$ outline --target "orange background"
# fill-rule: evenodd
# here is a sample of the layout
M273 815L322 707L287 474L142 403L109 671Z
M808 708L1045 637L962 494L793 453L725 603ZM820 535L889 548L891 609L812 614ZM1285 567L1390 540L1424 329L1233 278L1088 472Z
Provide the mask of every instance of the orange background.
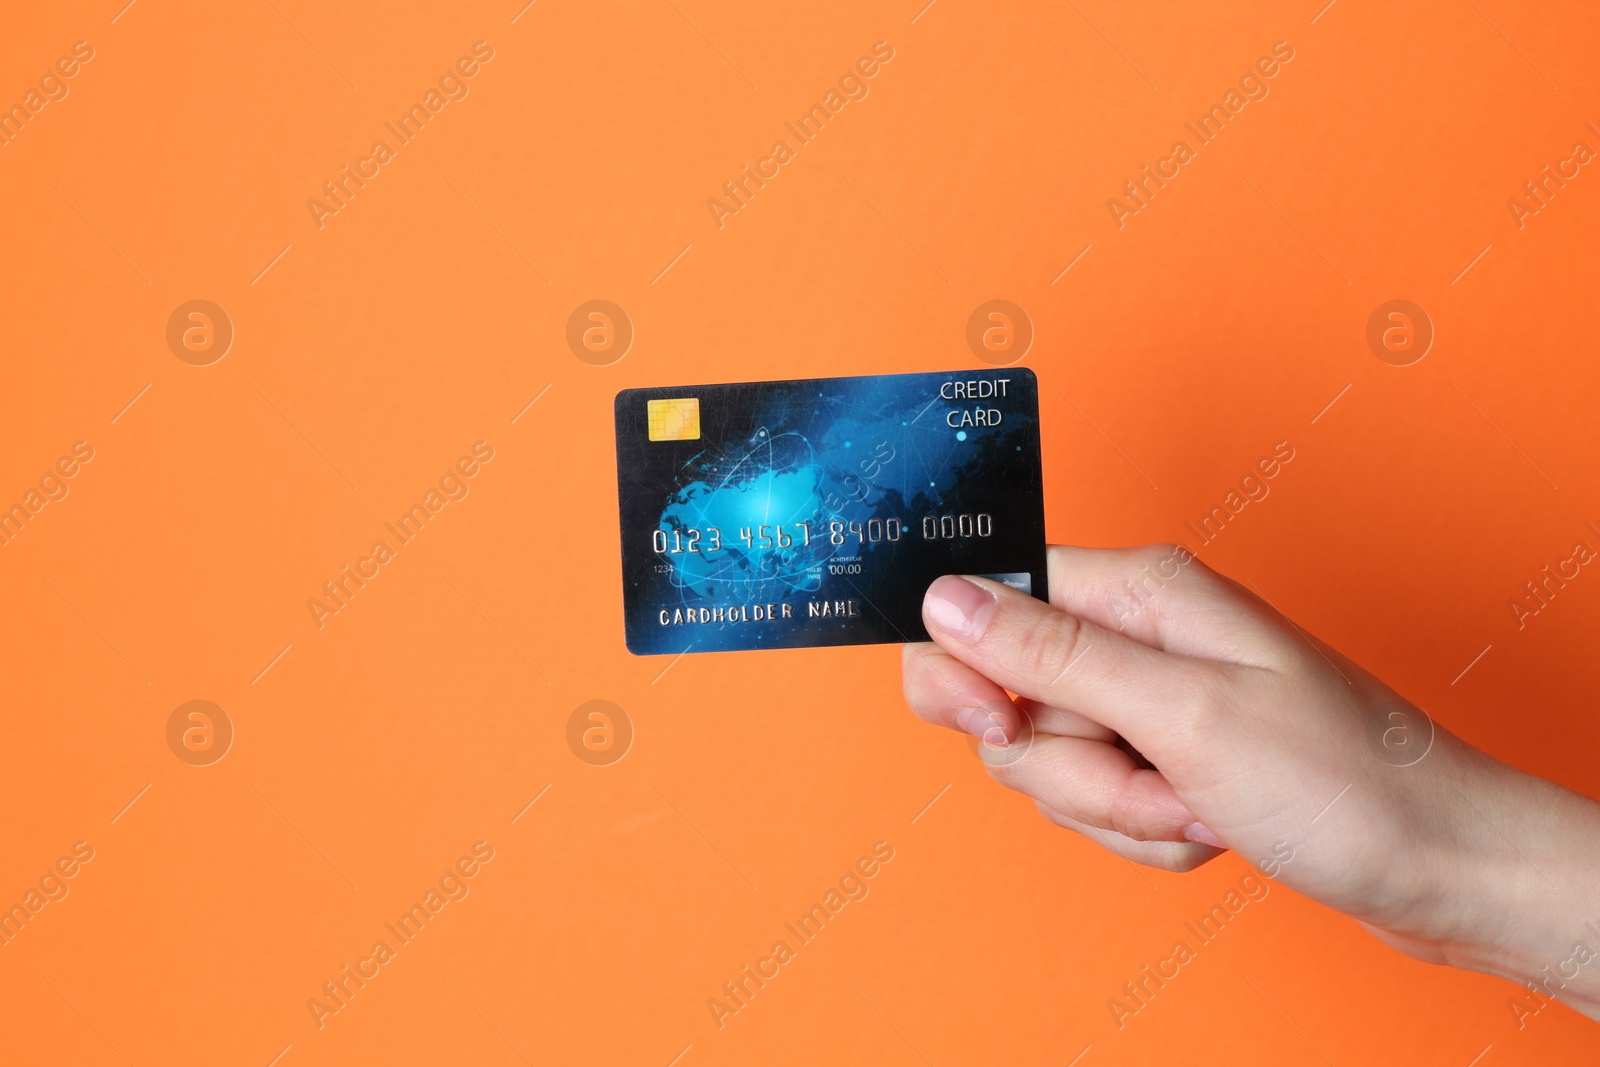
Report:
M1025 307L1036 329L1050 538L1092 546L1178 539L1282 439L1297 458L1200 554L1375 671L1460 734L1522 767L1595 795L1599 578L1586 570L1519 631L1507 601L1600 525L1595 318L1600 178L1591 164L1520 230L1506 202L1600 123L1600 22L1589 5L1479 1L1183 4L712 4L708 0L346 5L110 1L10 8L0 29L0 102L18 100L79 39L96 54L1 153L0 504L18 501L82 439L96 455L0 554L5 689L0 902L18 900L79 839L96 855L0 954L0 1058L17 1063L640 1063L1363 1063L1538 1064L1589 1053L1594 1027L1559 1005L1516 1027L1510 983L1418 965L1284 888L1250 907L1120 1031L1105 1004L1247 872L1231 855L1186 878L1141 870L1038 819L1029 802L992 785L961 738L917 723L902 705L892 646L634 659L622 647L611 397L624 386L967 368L966 318L992 297ZM479 439L496 450L470 488L319 631L305 605ZM745 1009L718 1030L705 1004L880 839L896 857ZM1296 51L1269 89L1120 230L1105 205L1280 40ZM320 1030L305 1004L480 840L496 850L470 887ZM855 101L720 230L705 205L881 39L896 53ZM320 230L305 205L480 39L495 58ZM1425 359L1396 368L1366 347L1367 316L1393 297L1420 303L1437 331ZM598 368L567 349L567 315L594 297L625 307L637 334L624 359ZM167 348L167 316L195 297L224 307L237 335L221 362L192 367ZM590 767L567 749L568 715L596 697L623 707L636 736L620 763ZM187 766L166 745L167 718L192 698L220 704L237 734L220 763Z

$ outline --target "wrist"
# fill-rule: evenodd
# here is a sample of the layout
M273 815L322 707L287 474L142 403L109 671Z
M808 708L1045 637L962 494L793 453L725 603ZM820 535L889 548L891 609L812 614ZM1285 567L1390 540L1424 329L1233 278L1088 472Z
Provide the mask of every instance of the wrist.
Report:
M1498 975L1600 1019L1600 900L1583 890L1600 882L1600 804L1553 783L1523 773L1471 749L1469 773L1448 784L1456 805L1445 835L1437 885L1444 913L1457 916L1456 928L1439 944L1442 961L1456 967Z

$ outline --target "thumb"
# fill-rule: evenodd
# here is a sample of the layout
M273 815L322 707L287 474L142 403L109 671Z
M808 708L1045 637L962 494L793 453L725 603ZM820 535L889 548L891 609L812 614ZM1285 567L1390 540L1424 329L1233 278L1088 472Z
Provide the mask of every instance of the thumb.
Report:
M971 576L945 576L934 581L924 597L923 618L931 636L945 651L1008 690L1035 701L1076 712L1115 730L1152 758L1183 736L1192 735L1200 713L1221 704L1212 698L1224 679L1221 665L1164 652L1074 616L996 582Z

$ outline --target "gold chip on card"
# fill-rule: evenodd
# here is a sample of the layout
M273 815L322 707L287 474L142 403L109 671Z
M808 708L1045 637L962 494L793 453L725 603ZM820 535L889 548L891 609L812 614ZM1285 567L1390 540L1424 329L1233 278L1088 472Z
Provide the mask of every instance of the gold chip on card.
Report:
M647 402L648 437L650 441L669 441L696 440L700 438L700 418L698 398L676 398L672 399L652 399Z

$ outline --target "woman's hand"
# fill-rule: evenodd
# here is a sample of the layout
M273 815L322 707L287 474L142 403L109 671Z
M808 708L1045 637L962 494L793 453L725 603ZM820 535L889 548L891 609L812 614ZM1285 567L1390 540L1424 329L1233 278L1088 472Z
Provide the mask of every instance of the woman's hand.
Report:
M920 718L982 737L979 754L995 779L1033 799L1043 816L1135 861L1176 871L1192 869L1228 847L1280 882L1360 920L1385 941L1419 958L1538 981L1546 964L1563 976L1556 992L1600 1015L1600 961L1561 968L1581 940L1600 950L1600 899L1585 891L1600 882L1600 805L1500 763L1455 737L1358 666L1305 633L1256 596L1173 546L1103 550L1051 547L1049 604L980 578L942 577L927 590L923 617L936 644L907 645L903 660L907 701Z

